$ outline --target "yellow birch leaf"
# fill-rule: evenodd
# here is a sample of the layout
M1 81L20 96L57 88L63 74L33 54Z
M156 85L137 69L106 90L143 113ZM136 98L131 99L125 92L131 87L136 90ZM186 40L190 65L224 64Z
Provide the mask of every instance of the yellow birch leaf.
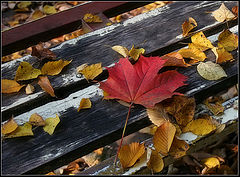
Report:
M182 25L182 30L183 32L182 33L183 37L186 37L191 30L197 26L197 22L191 17L190 16L188 21L186 20Z
M38 69L33 68L32 65L27 62L21 62L16 72L15 79L13 79L17 81L22 80L27 80L37 78L40 74L41 76L41 71Z
M36 126L45 126L46 124L44 120L39 114L35 113L31 115L29 121L30 124Z
M222 47L220 48L214 47L212 50L213 52L216 56L216 63L223 63L225 62L234 60L232 54L230 53Z
M22 85L18 84L15 80L11 80L3 79L1 81L2 88L1 92L4 93L11 93L18 92L21 88L25 86L26 85Z
M70 63L71 63L72 59L71 61L57 60L59 61L52 61L45 63L41 69L42 74L45 75L56 75L60 73L64 67Z
M187 64L181 54L177 52L171 52L173 53L169 53L163 56L161 56L162 59L166 59L167 60L164 64L164 66L172 66L185 67L192 66L189 64Z
M188 46L189 49L191 49L195 48L201 51L204 51L210 48L203 46L193 43L189 43Z
M203 48L212 48L214 47L211 42L212 41L208 40L202 31L201 31L197 33L192 36L191 39L192 43L196 44L197 45L202 47Z
M58 115L56 113L56 117L54 118L49 118L45 119L45 121L46 125L43 127L44 131L48 133L50 135L52 135L56 127L60 121L60 119Z
M2 134L8 134L12 132L17 129L18 125L14 119L13 118L12 116L9 120L2 125L1 130Z
M219 9L218 9L213 12L212 13L212 14L217 21L222 22L226 20L226 21L229 20L233 19L235 16L225 5L226 4L222 3Z
M33 93L35 89L34 88L31 84L28 84L25 89L27 95L28 94L32 94Z
M33 20L39 19L40 18L44 16L45 16L43 12L40 10L39 9L35 10L31 15L30 18Z
M127 168L133 166L138 159L144 154L145 150L144 144L140 144L136 142L130 143L132 144L122 146L119 152L119 153L118 157L123 168Z
M153 170L154 173L158 173L158 172L162 171L162 170L164 167L164 162L162 158L158 152L154 150L151 153L150 159L147 164L147 167L152 170Z
M46 14L53 14L57 12L54 6L46 5L43 7L43 12Z
M119 45L115 45L117 46L114 46L111 48L120 54L124 57L125 57L125 58L129 56L129 52L127 48Z
M81 71L79 72L82 73L84 75L87 80L92 80L100 74L101 74L103 70L102 69L101 63L96 63L98 64L93 64L89 66L88 66Z
M204 52L201 51L196 48L190 48L192 49L185 48L183 48L179 50L178 53L182 55L184 58L188 58L200 61L203 61L207 58Z
M194 120L187 124L185 128L184 126L182 129L182 132L191 132L197 135L204 136L202 135L206 135L210 133L216 129L216 125L214 125L212 121L207 119L198 119Z
M187 150L189 149L189 145L183 140L180 140L177 138L175 136L173 142L169 151L169 154L175 158L179 158L185 155L186 155Z
M145 49L142 48L138 49L134 48L134 44L129 52L129 56L133 58L135 62L136 61L137 61L139 57L140 54L144 54L145 50Z
M54 90L47 76L39 76L39 80L38 83L43 90L48 93L53 97L57 97L56 96L54 92Z
M222 31L218 37L218 47L224 46L223 47L228 51L232 51L238 48L238 35L235 34L230 31L231 30L225 29L223 32Z
M91 14L92 13L88 13L84 15L83 20L88 23L101 23L102 21L102 20L99 16Z
M175 126L168 121L167 121L164 123L159 127L158 128L154 135L153 139L153 143L155 148L158 153L159 151L162 155L166 156L168 153L172 143L176 130Z
M31 1L24 1L17 4L17 6L18 8L23 9L29 6L30 4L31 6Z
M88 98L82 98L78 109L78 113L81 109L86 109L91 108L92 105L90 99Z
M202 62L201 61L199 65L198 63L197 70L198 72L204 79L209 80L218 80L222 78L223 77L227 77L227 75L223 69L219 64L214 63L210 61L204 63Z
M220 162L218 158L214 157L209 157L211 158L208 158L201 160L202 163L209 168L213 168L218 167L219 169L220 165Z
M12 138L26 136L32 136L34 135L32 131L32 125L27 122L22 126L18 126L16 130L10 133L3 137L6 138Z

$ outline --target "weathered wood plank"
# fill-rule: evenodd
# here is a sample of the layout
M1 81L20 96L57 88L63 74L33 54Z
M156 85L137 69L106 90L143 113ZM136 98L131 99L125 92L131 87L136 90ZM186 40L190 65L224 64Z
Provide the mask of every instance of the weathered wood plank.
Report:
M73 60L71 64L64 69L60 75L49 77L58 97L61 99L78 90L90 85L82 78L78 78L76 75L75 68L80 65L87 62L91 64L98 62L102 62L105 67L117 61L118 55L108 46L118 45L122 45L130 48L134 44L142 47L146 49L146 54L154 53L155 54L162 55L179 47L184 47L178 43L186 40L181 37L181 24L190 16L194 17L199 23L198 29L203 30L205 29L208 34L220 32L226 24L217 22L215 20L209 13L204 13L207 11L212 11L216 9L220 6L221 2L194 2L183 3L185 2L176 2L142 15L137 16L122 23L113 25L84 35L72 40L67 41L52 49L59 57L68 60ZM3 120L7 119L13 114L18 115L55 99L42 92L40 87L36 83L32 84L36 87L36 92L31 95L26 95L23 89L21 92L14 94L2 94L2 108ZM1 69L3 78L6 79L13 79L18 66L21 61L26 61L30 63L34 63L35 68L39 63L35 57L27 56L22 58L2 65ZM238 3L233 1L225 3L230 8ZM219 27L213 31L206 27L213 27L215 26ZM229 22L229 25L236 25L237 21L236 19L233 24ZM156 23L160 20L161 18L161 23Z

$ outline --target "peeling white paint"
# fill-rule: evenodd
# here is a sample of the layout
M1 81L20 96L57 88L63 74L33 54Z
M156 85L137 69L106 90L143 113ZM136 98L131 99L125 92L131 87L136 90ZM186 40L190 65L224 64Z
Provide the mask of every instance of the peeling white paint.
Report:
M201 89L207 86L208 85L204 84L202 85L197 88L191 90L187 92L186 91L186 95L189 95L195 92L196 92Z
M187 143L189 144L193 144L191 143L199 137L191 132L185 132L187 133L182 133L178 139L183 140Z
M220 120L221 125L222 124L229 123L237 119L238 119L238 110L233 108L234 107L230 108L224 111L224 114L219 116L213 116L214 119Z

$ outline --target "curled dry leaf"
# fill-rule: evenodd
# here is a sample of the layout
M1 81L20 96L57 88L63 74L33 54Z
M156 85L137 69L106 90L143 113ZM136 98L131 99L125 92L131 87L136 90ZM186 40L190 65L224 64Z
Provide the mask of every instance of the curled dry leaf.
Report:
M90 13L88 13L84 15L83 20L88 23L101 23L102 21L102 20L98 15L94 15Z
M120 54L124 57L125 57L125 58L129 56L129 52L127 48L123 46L117 45L115 46L114 46L111 48Z
M225 5L226 4L222 3L219 9L218 9L213 12L212 13L212 14L217 21L222 22L226 20L226 21L229 20L233 19L235 16Z
M189 132L189 131L197 135L204 136L202 135L206 135L210 133L216 129L216 125L215 124L214 125L212 121L207 119L203 119L199 118L199 119L194 120L190 122L184 127L182 128L182 132Z
M235 34L230 31L231 30L226 29L220 33L218 37L218 47L223 47L228 51L232 51L238 48L238 35Z
M216 63L220 63L219 64L229 61L233 61L234 60L232 54L230 53L222 47L220 48L214 47L212 50L213 52L216 56Z
M147 164L147 167L152 170L153 170L154 173L159 173L161 170L162 172L162 170L164 166L164 162L162 158L158 152L154 150L152 150L151 154L150 159Z
M85 63L81 65L76 68L77 73L81 73L82 70L88 66L88 63Z
M84 69L78 72L82 73L87 80L92 80L100 74L101 74L103 70L102 69L101 63L96 63L98 64L93 64L84 68Z
M78 113L81 109L87 109L91 108L92 105L90 99L88 98L82 98L78 109Z
M28 84L25 89L27 95L28 94L32 94L33 93L35 89L34 88L31 84Z
M30 124L34 126L45 126L46 124L44 120L39 114L35 113L31 115L29 121Z
M161 56L162 59L166 59L167 60L165 64L163 65L166 66L172 66L185 67L192 66L189 64L187 64L181 54L177 52L171 52L173 53L169 53L163 56Z
M16 72L15 79L16 81L25 80L33 79L38 77L41 73L42 72L38 69L33 68L31 64L27 62L21 62Z
M214 115L219 115L223 114L224 110L224 106L222 105L222 101L220 100L219 99L213 102L212 102L208 99L207 98L204 102L204 103L208 108Z
M176 130L175 126L168 121L167 121L164 123L159 127L158 128L154 135L153 139L153 143L156 151L161 153L161 154L165 156L167 155L172 144L172 143Z
M232 9L233 14L236 16L238 16L238 6L234 6Z
M1 82L2 87L1 90L2 93L10 93L19 92L20 89L26 85L22 85L18 84L15 80L12 80L2 79Z
M197 70L198 72L204 79L209 80L218 80L222 78L223 77L227 77L227 75L223 69L219 64L214 63L210 61L204 63L203 62L199 62L201 63L197 66Z
M57 60L59 61L52 61L45 63L41 69L42 74L45 75L56 75L60 73L64 67L70 63L71 63L72 59L71 61Z
M47 76L39 76L39 80L38 83L43 90L48 93L53 97L57 97L56 96L54 92L54 90Z
M175 135L173 142L169 151L169 154L175 158L179 158L185 155L186 155L187 150L189 149L189 145L183 140L179 140Z
M197 26L197 23L194 18L190 17L189 18L188 22L187 19L182 25L182 30L183 32L182 33L183 37L186 37L191 30Z
M121 164L123 168L127 168L130 167L135 164L136 161L144 154L145 150L144 144L140 144L136 142L130 143L132 144L122 146L122 148L121 148L118 156Z
M137 61L140 55L140 54L144 54L145 50L145 49L142 48L138 49L134 48L134 45L132 45L132 47L130 51L129 52L129 56L133 58L135 62L136 61Z
M26 136L32 136L34 135L32 131L32 125L30 123L26 122L23 126L18 126L17 129L16 129L12 132L8 134L5 136L3 137L6 138L12 138Z
M56 127L60 121L60 119L58 115L56 113L56 117L54 118L49 118L45 119L45 121L46 125L43 127L44 131L48 133L50 135L52 135L53 134Z
M40 10L38 9L36 10L30 15L29 20L35 20L40 18L44 16L45 16L43 12Z
M53 14L57 12L54 6L46 5L43 7L43 12L46 14Z
M193 59L199 61L203 61L207 58L204 52L201 51L196 48L183 48L179 50L178 53L182 55L184 58L188 58Z
M17 129L18 125L14 119L13 120L13 115L9 120L2 125L1 129L1 133L5 135L6 134L8 134L12 132Z
M205 165L205 166L209 168L213 168L218 167L219 169L220 165L220 162L218 158L214 157L211 157L201 160L201 163Z
M47 48L45 48L43 47L43 43L41 43L32 47L32 51L31 55L36 57L41 60L48 59L55 60L56 58L56 54Z
M168 120L169 120L169 117L161 104L159 104L159 103L155 105L154 108L147 108L147 113L149 118L152 122L154 124L158 126L158 127L162 125L162 124Z

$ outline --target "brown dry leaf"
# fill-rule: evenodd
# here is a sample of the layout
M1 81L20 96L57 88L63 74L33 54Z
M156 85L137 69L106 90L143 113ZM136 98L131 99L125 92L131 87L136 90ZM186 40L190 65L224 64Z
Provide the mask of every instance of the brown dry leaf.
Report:
M44 120L39 114L35 113L31 115L29 121L28 121L31 125L36 126L45 126L46 124Z
M54 118L49 118L45 119L45 121L46 125L43 127L44 131L48 133L50 135L52 135L56 127L60 121L60 119L58 115L56 113L56 117Z
M15 25L19 24L19 20L12 20L14 21L10 21L6 22L10 25L10 27L16 26Z
M39 9L35 10L30 16L29 19L34 20L38 19L45 16L43 12L40 10Z
M238 6L234 6L232 9L233 14L236 16L238 16Z
M127 168L130 167L135 164L136 161L144 154L145 150L144 144L140 144L136 142L130 143L132 144L122 146L122 148L120 150L118 157L123 168Z
M127 48L123 46L117 45L115 46L114 46L111 48L120 54L124 57L125 57L125 58L129 56L129 52Z
M47 76L39 76L39 80L38 83L43 90L48 93L53 97L57 97L56 96L54 92L54 90Z
M222 3L219 9L218 9L213 12L212 13L212 14L217 21L222 22L226 20L226 21L229 20L233 19L235 16L225 5L226 4Z
M204 50L215 47L212 44L210 40L208 40L202 31L201 31L197 33L192 36L191 39L192 43L194 43L197 48L202 51L206 51Z
M16 72L15 78L14 80L18 81L23 80L27 80L37 78L41 73L42 72L38 69L33 68L31 64L27 62L24 62L24 61L20 63L18 68Z
M32 94L33 93L35 89L34 86L33 86L30 84L28 84L25 89L27 95L28 94Z
M189 18L188 22L187 20L182 24L182 28L183 34L182 32L183 37L186 37L191 30L197 26L197 23L194 18L190 17Z
M43 12L46 14L53 14L57 12L54 6L46 5L43 7Z
M154 108L147 108L147 112L148 116L152 123L158 126L158 127L162 125L162 124L168 120L169 120L169 117L164 109L164 107L159 103L157 104L155 104Z
M173 142L169 151L169 154L175 158L179 158L185 155L186 155L187 150L189 149L189 145L183 140L179 140L175 135Z
M29 6L30 4L31 6L31 1L24 1L19 3L18 2L17 6L19 9L23 9Z
M158 152L154 150L152 150L151 154L150 159L147 163L147 167L152 170L153 170L154 173L158 173L158 172L162 171L162 170L164 166L164 162L162 158Z
M177 124L172 124L175 126L176 130L175 136L178 137L182 134L182 131L179 125Z
M129 56L133 58L135 62L136 61L137 61L139 57L140 54L144 54L145 50L145 49L142 48L138 49L134 48L134 45L132 45L132 47L130 51L129 52Z
M169 53L163 56L161 56L162 59L166 59L167 60L164 64L164 66L172 66L185 67L192 66L189 64L187 64L181 54L177 52L171 52L173 53Z
M219 169L220 165L220 162L218 158L216 157L211 157L201 160L201 163L205 165L205 166L209 168L213 168L218 167Z
M222 31L218 37L218 47L222 47L222 46L228 51L232 51L238 48L238 35L237 35L233 33L230 30L226 29L223 31Z
M232 54L230 53L222 47L220 48L214 47L212 50L213 52L216 56L216 63L220 63L219 64L229 61L233 61L234 60Z
M22 126L18 126L17 129L16 129L12 132L8 134L5 136L3 137L6 138L12 138L26 136L32 136L34 135L32 131L32 125L27 122Z
M47 59L55 60L56 58L56 54L47 48L43 48L43 43L41 43L32 47L32 51L31 55L36 57L40 59L40 60Z
M198 72L204 79L209 80L218 80L222 78L223 77L227 77L227 75L223 69L219 64L214 63L210 61L204 63L202 62L201 61L199 65L198 63L197 70Z
M81 109L87 109L91 108L92 105L90 99L88 98L82 98L78 109L77 111L79 112Z
M212 121L207 119L203 119L199 118L199 119L194 120L189 123L184 127L182 128L182 132L191 132L197 135L204 136L202 135L206 135L210 133L216 129L216 125L214 125Z
M210 99L206 99L204 102L204 103L208 108L214 115L219 115L223 114L224 110L224 106L222 106L222 101L220 100L219 99L213 102L210 101Z
M54 76L52 75L57 75L61 72L64 67L70 63L71 63L72 59L71 61L57 60L59 61L52 61L45 63L41 69L41 71L43 75L49 75Z
M164 123L159 127L158 128L154 135L153 139L153 143L156 150L156 151L161 153L162 155L167 156L167 155L172 144L172 143L176 130L175 126L168 121L167 121Z
M96 63L98 64L93 64L86 67L81 71L79 72L82 73L84 75L87 80L92 80L100 74L101 74L103 70L102 69L101 63Z
M196 48L190 48L192 49L187 48L183 48L181 49L177 52L183 56L181 57L193 59L199 61L203 61L207 58L204 52L201 51Z
M13 16L14 20L18 20L18 21L22 20L26 20L29 16L28 14L21 13L17 13L19 14L16 14Z
M99 16L91 14L92 13L88 13L84 15L83 20L88 23L101 23L102 21L102 20Z
M1 90L2 93L10 93L19 92L20 89L26 85L22 85L18 84L15 80L12 80L2 79L1 82L2 87Z
M18 125L14 119L13 120L13 115L8 121L3 124L1 128L1 132L3 135L8 134L12 132L17 129Z

